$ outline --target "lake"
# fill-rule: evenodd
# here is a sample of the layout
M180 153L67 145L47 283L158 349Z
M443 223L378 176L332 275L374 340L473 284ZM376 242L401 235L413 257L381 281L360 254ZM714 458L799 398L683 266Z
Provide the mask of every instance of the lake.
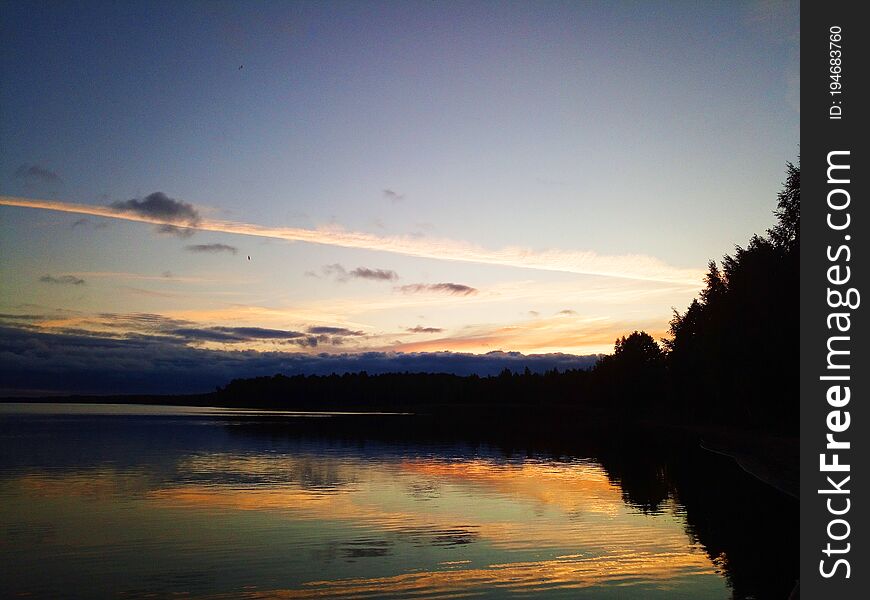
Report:
M0 596L66 597L321 598L665 598L669 599L786 598L797 576L798 502L751 477L729 460L673 435L607 434L579 426L577 436L520 435L510 428L473 435L411 415L289 413L183 407L116 405L0 404Z

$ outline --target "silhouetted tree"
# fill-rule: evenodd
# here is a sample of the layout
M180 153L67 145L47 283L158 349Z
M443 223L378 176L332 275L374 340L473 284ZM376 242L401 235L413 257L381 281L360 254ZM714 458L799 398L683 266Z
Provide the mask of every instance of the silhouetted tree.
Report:
M700 297L693 301L684 314L676 312L670 323L670 340L665 340L674 404L687 415L712 421L771 426L796 431L798 412L797 385L799 301L800 169L789 163L783 190L779 192L775 226L768 230L768 237L753 236L746 248L736 246L734 254L723 256L721 269L711 260Z
M635 331L627 337L623 336L615 341L613 354L603 357L596 365L593 372L599 391L603 397L614 403L613 406L622 417L643 416L661 407L661 401L663 397L665 368L664 353L654 339L647 332Z

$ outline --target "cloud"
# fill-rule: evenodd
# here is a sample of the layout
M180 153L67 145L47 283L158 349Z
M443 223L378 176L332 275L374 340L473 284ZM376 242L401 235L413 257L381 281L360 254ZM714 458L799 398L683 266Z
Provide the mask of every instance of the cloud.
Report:
M439 333L445 331L441 328L431 327L416 326L412 328L406 328L406 331L412 333Z
M227 252L236 255L238 251L238 248L233 246L221 243L213 243L211 244L186 245L185 249L191 252L198 253L214 253Z
M394 281L398 279L398 275L395 271L382 269L373 269L362 267L352 270L349 274L351 277L356 278L380 281Z
M22 164L16 169L15 174L16 178L23 181L27 185L40 184L59 185L63 184L62 179L54 172L44 167L33 164Z
M213 342L235 342L247 340L250 338L236 335L230 331L224 331L219 328L179 328L168 333L193 343L210 341Z
M27 322L39 321L45 318L45 315L35 314L20 314L4 313L0 313L0 321L29 321Z
M575 311L571 309L565 309L558 312L559 315L577 315L576 311Z
M285 341L296 343L308 337L305 333L296 331L254 327L235 327L216 326L204 328L184 327L168 330L167 334L183 338L189 342L217 342L234 343L266 340ZM304 340L304 345L310 345L310 340Z
M194 345L209 342L227 344L245 343L269 341L299 346L306 348L313 348L323 345L337 346L345 344L346 338L361 337L367 335L362 331L356 331L341 327L325 326L317 326L307 327L306 332L256 327L229 327L223 326L201 327L191 327L187 326L161 330L162 334L176 337Z
M89 221L87 218L81 218L72 223L71 228L74 229L80 226L88 225Z
M361 279L377 281L395 281L399 279L398 275L394 270L380 269L374 269L366 267L359 267L348 272L341 264L324 265L321 270L325 276L334 277L336 281L345 282L351 279ZM305 275L317 277L315 273L308 271Z
M325 326L314 326L307 329L308 333L330 335L342 337L357 336L362 336L366 334L361 331L354 331L346 328Z
M556 249L539 251L520 247L489 249L458 240L402 236L380 236L368 233L347 231L336 227L313 229L286 227L269 227L247 223L200 219L192 229L329 245L340 247L381 251L416 257L591 275L680 284L698 290L703 282L703 269L673 267L654 257L643 255L600 255L593 251ZM0 196L0 205L32 208L129 220L157 224L166 224L167 219L142 211L122 210L110 207Z
M366 371L371 374L394 372L436 372L463 375L495 375L505 368L520 372L527 366L534 372L543 372L551 369L588 368L597 360L597 355L580 356L565 354L524 355L520 353L493 352L481 355L452 352L419 353L373 352L329 354L212 350L186 345L181 338L142 335L119 338L71 332L55 334L14 327L0 327L0 378L4 383L4 393L11 395L36 390L70 393L114 394L119 393L196 393L209 392L235 378L269 376L276 374L324 374Z
M157 233L176 235L180 237L190 237L196 231L190 228L200 225L201 219L200 214L191 204L171 198L162 192L154 192L142 199L134 199L113 202L109 207L119 213L134 215L153 222L157 225L156 229Z
M384 189L383 192L384 197L394 202L399 202L405 199L405 195L398 193L391 189Z
M188 238L194 235L196 230L191 228L184 228L169 224L161 224L156 226L155 225L155 230L158 234L169 235L173 235L182 238Z
M55 277L50 275L45 275L39 278L40 282L53 284L74 285L85 285L85 280L69 275L64 275L59 277Z
M438 283L434 284L412 284L401 286L397 289L402 292L408 294L432 292L435 293L444 293L452 295L459 295L466 296L478 293L477 289L466 285L453 283Z
M175 223L183 223L193 226L200 222L200 216L197 210L190 204L170 198L162 192L154 192L141 200L135 199L114 202L109 206L120 212L129 212L141 216L153 218Z

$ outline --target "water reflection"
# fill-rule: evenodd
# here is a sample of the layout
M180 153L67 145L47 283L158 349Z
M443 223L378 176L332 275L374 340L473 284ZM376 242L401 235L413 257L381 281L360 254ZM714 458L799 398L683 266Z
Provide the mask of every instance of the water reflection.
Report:
M785 597L792 572L787 552L771 557L766 568L750 565L751 547L771 543L765 531L746 530L764 517L768 528L783 520L783 503L716 456L655 446L634 437L630 447L586 440L592 446L573 455L529 447L521 457L509 457L493 443L410 443L391 438L388 427L378 428L379 435L337 433L333 425L301 430L274 421L255 422L172 415L55 417L46 414L0 418L0 556L5 570L0 595L76 596L186 593L202 597L300 598L504 596L626 598L672 598ZM752 517L745 501L750 497L762 517ZM71 460L66 449L82 443Z

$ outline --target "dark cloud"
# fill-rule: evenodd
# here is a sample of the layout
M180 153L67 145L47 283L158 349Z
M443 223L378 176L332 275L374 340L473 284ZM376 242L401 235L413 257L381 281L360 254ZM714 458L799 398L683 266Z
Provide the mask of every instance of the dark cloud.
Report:
M562 354L524 355L517 353L494 352L482 355L447 352L429 353L386 353L382 352L340 353L266 352L210 350L190 346L178 337L140 335L123 337L103 337L74 332L54 334L8 326L0 328L0 376L6 395L25 394L30 390L44 390L62 393L198 393L211 391L235 378L269 376L276 374L323 374L366 371L372 374L392 372L433 372L463 375L494 375L506 368L520 372L526 367L538 373L552 369L589 368L599 357Z
M194 235L196 230L191 228L186 228L168 224L155 225L155 231L159 234L176 236L180 238L188 238Z
M53 284L76 285L85 285L85 280L69 275L65 275L57 277L49 275L45 275L39 278L40 282Z
M71 229L76 229L80 227L86 228L90 226L94 229L102 229L107 228L110 224L110 222L106 220L99 220L95 221L95 222L88 218L80 218L72 223L70 226Z
M391 189L384 189L383 192L384 197L394 202L399 202L405 199L405 195L398 193Z
M235 327L231 328L223 327L219 327L219 329L232 332L238 335L246 336L250 339L293 339L303 337L304 333L293 331L254 327Z
M295 340L308 337L305 333L289 330L283 330L253 327L232 327L214 326L216 327L201 328L183 327L170 330L168 334L181 337L190 342L214 341L219 342L236 342L266 340L280 340L284 341Z
M347 338L366 336L364 332L351 330L346 328L326 326L311 326L305 332L254 327L235 327L215 326L206 328L186 327L179 327L161 332L162 333L180 338L191 344L199 344L205 342L233 343L259 341L271 341L308 348L313 348L321 345L336 346L343 345Z
M354 331L346 328L323 326L314 326L307 329L308 333L315 334L333 335L334 336L345 337L362 336L366 334L361 331Z
M533 310L529 310L528 313L528 314L533 317L537 317L541 314L537 311Z
M460 295L464 296L471 295L478 293L477 289L466 285L453 283L438 283L434 284L411 284L402 286L397 289L402 292L407 294L431 292L442 293L453 295Z
M193 234L194 230L188 228L197 226L201 219L199 213L191 204L171 198L162 192L155 192L142 199L135 199L113 202L110 206L118 212L131 213L145 218L161 220L167 222L157 226L157 232L162 233L176 235L180 237L188 237Z
M351 277L356 278L380 281L394 281L399 279L398 275L395 271L382 269L373 269L362 267L352 270L349 274Z
M399 279L398 274L392 270L363 267L358 267L348 272L341 264L324 265L321 269L325 277L333 277L336 281L345 282L351 279L361 279L377 281L395 281ZM309 276L318 277L315 273L310 271L305 274Z
M236 255L239 249L233 246L221 243L213 243L211 244L206 244L188 245L185 247L187 251L198 253L214 253L227 252Z
M229 331L224 331L219 328L180 328L166 333L180 337L189 342L204 342L208 341L221 342L236 342L250 339L243 336L239 336Z
M566 309L559 311L558 315L573 315L577 314L575 310L569 309Z
M44 167L33 164L22 164L15 170L15 177L21 180L27 185L38 184L43 184L58 185L63 183L62 179L54 172Z
M439 333L445 331L441 328L417 326L412 328L406 328L406 331L412 333Z

